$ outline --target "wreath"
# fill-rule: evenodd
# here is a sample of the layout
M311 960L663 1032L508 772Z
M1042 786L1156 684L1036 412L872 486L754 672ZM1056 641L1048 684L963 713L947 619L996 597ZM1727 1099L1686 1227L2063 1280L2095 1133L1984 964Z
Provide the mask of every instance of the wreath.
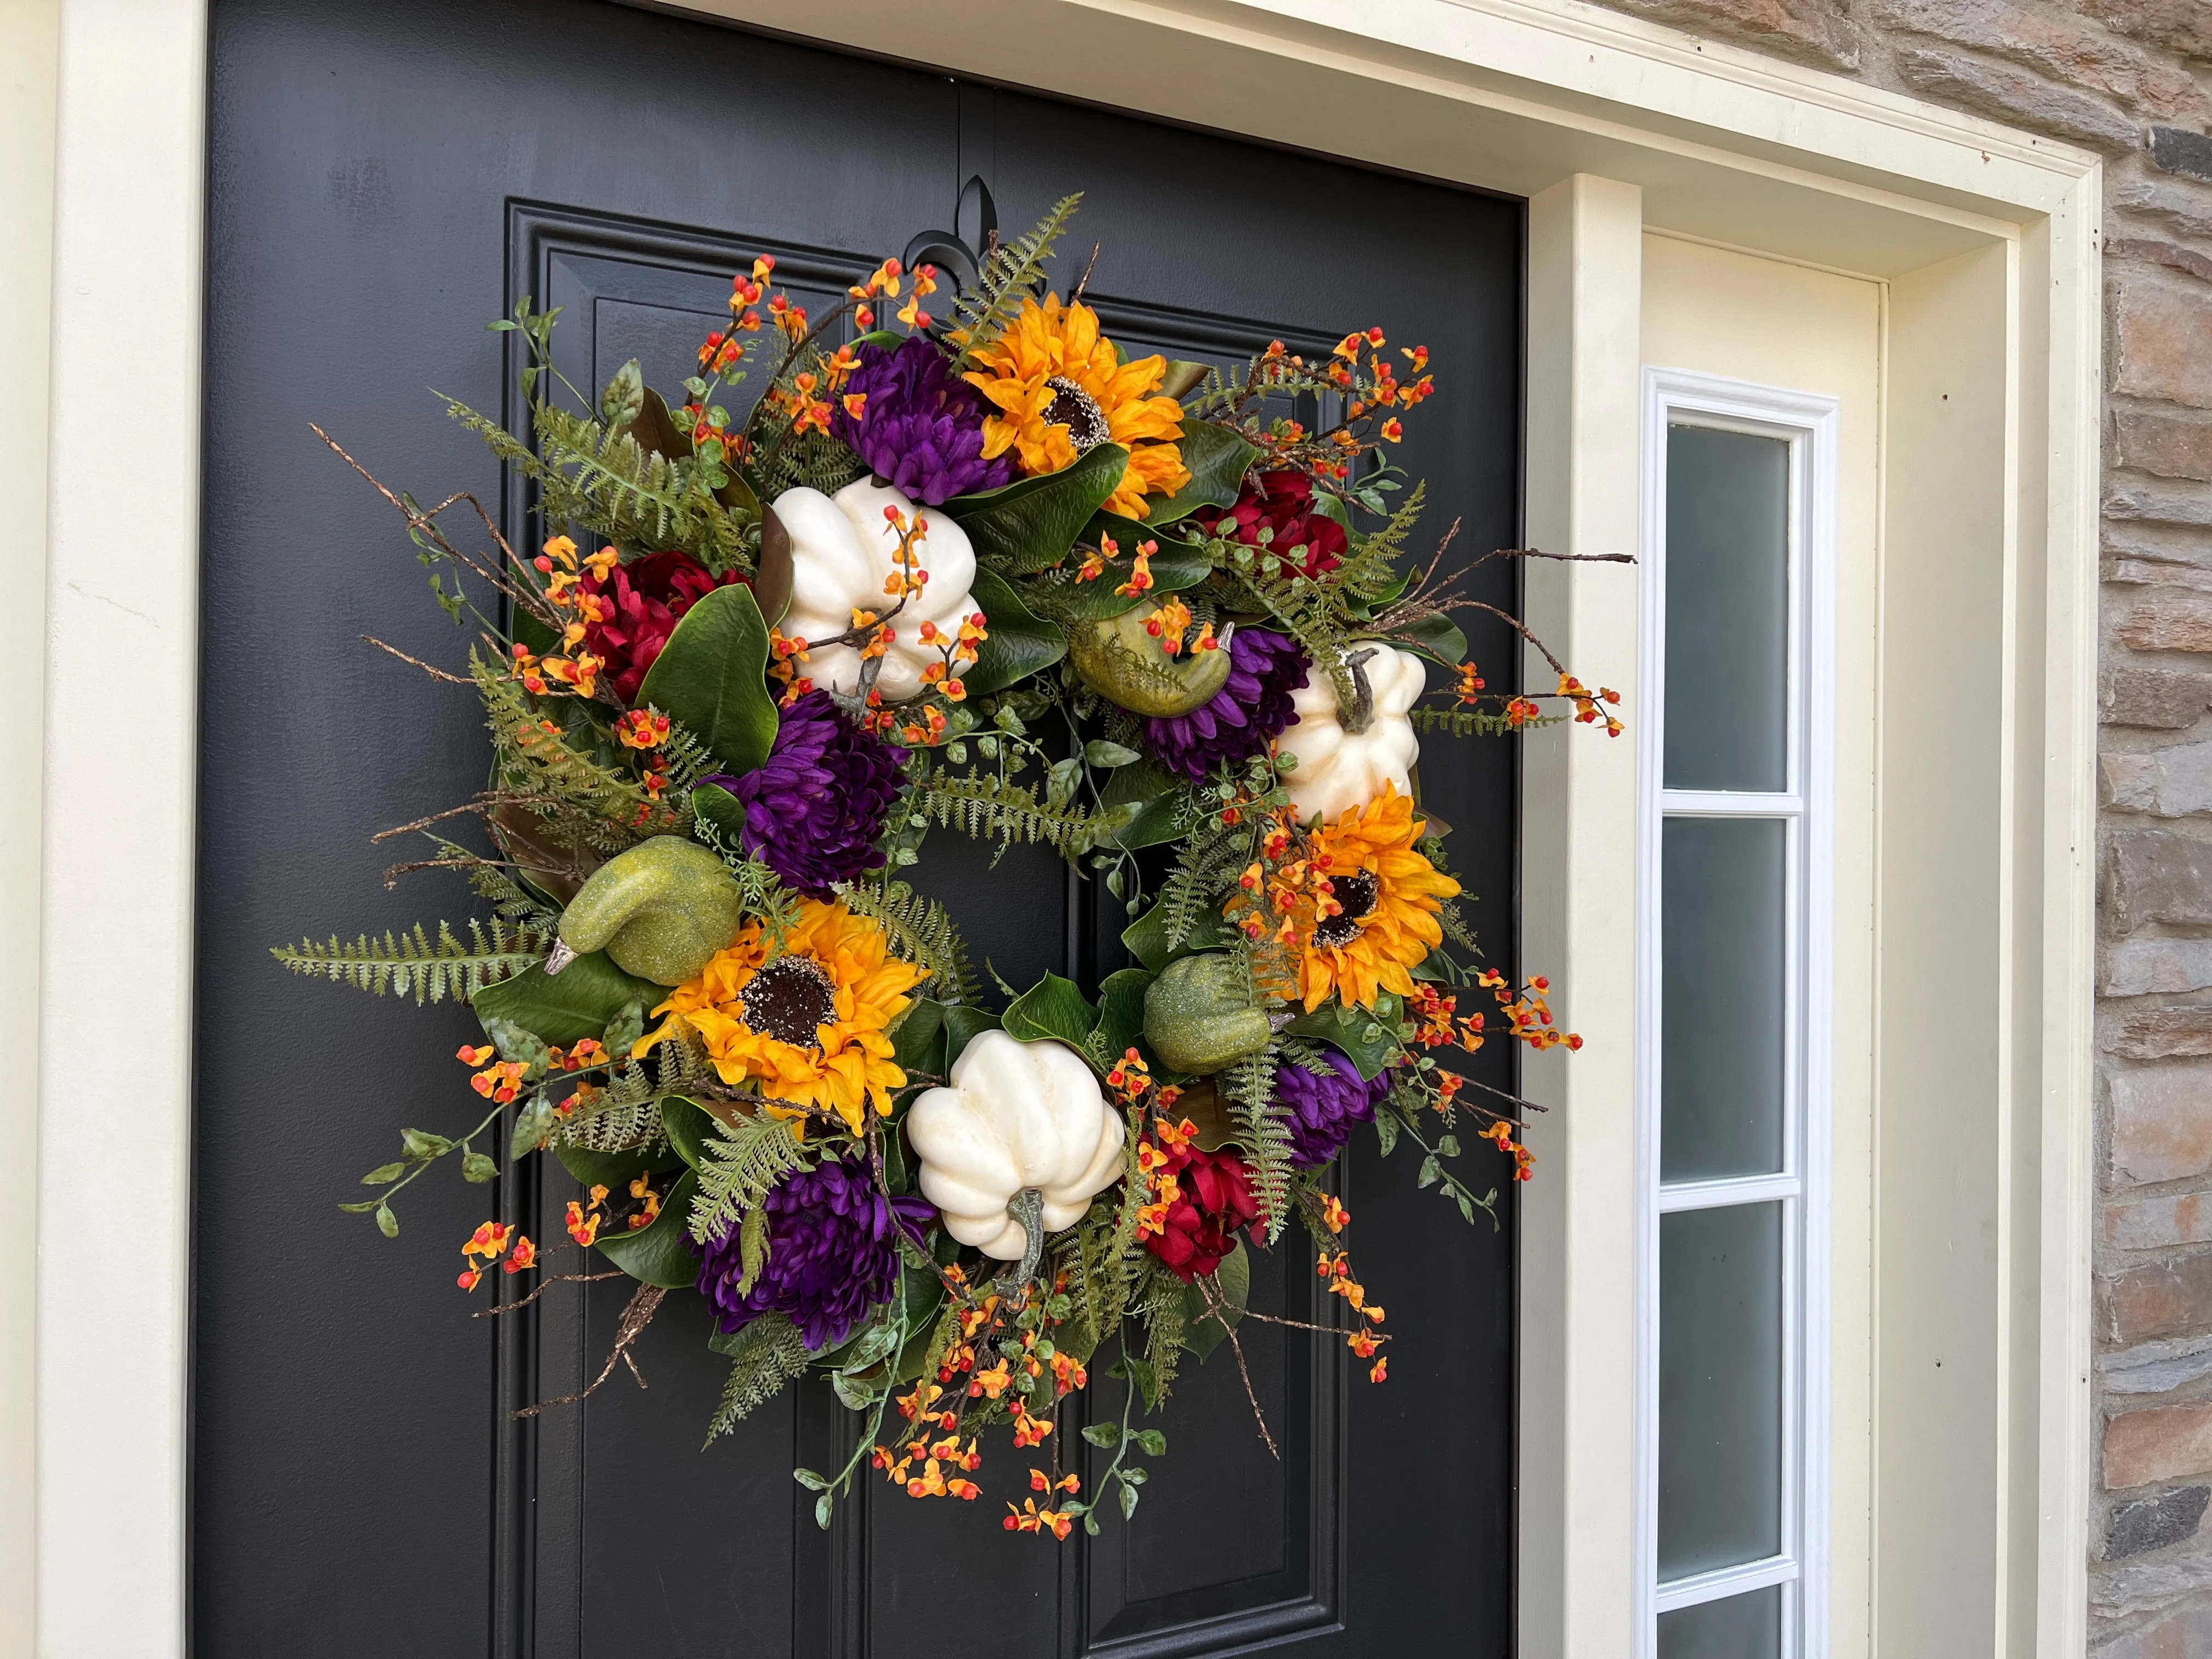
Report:
M1381 329L1351 333L1322 361L1272 344L1233 371L1120 351L1081 295L1048 292L1048 264L1079 198L1069 196L1029 234L951 265L886 259L827 315L811 318L757 259L672 405L627 362L594 401L553 366L555 312L515 309L528 436L455 401L447 410L529 483L545 538L526 559L471 495L419 506L316 433L402 512L438 604L477 635L465 675L406 659L481 699L494 752L488 788L415 824L431 855L393 870L458 870L493 912L454 927L277 949L287 968L375 991L466 1001L485 1038L459 1051L486 1115L458 1135L409 1127L354 1211L395 1237L397 1194L449 1158L470 1183L550 1152L581 1188L565 1209L574 1272L509 1221L487 1220L462 1246L464 1291L498 1268L543 1279L505 1313L561 1284L625 1274L637 1282L594 1389L611 1375L671 1290L706 1297L731 1369L708 1443L809 1371L822 1373L861 1427L842 1469L795 1471L826 1527L836 1499L876 1471L912 1496L975 1499L985 1432L1002 1424L1038 1463L1006 1528L1065 1538L1111 1494L1126 1517L1164 1437L1136 1416L1158 1408L1184 1358L1237 1344L1248 1309L1249 1257L1297 1224L1343 1309L1322 1331L1387 1377L1385 1317L1354 1272L1328 1171L1356 1129L1419 1148L1417 1185L1496 1224L1497 1188L1462 1172L1461 1119L1526 1180L1521 1102L1437 1063L1501 1034L1539 1049L1580 1043L1553 1024L1546 984L1478 965L1435 823L1413 795L1419 734L1500 735L1569 716L1618 734L1617 696L1566 674L1542 697L1488 691L1450 613L1493 610L1406 561L1424 492L1383 458L1434 386L1424 347L1389 355ZM1126 910L1132 957L1091 996L1056 974L1022 990L976 971L951 915L907 880L933 831L1042 845L1098 879ZM1081 1435L1114 1456L1091 1492L1063 1457L1060 1407L1102 1365L1127 1393ZM441 523L467 507L490 547L467 552ZM763 359L768 385L740 417L730 392ZM447 837L473 818L489 850Z

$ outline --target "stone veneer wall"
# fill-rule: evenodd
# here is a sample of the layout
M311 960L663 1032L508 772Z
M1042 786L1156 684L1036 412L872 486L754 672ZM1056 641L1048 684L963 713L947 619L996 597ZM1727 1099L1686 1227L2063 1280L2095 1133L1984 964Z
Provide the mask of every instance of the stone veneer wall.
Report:
M2103 1179L2096 1243L2097 1423L2103 1483L2091 1521L2091 1651L2101 1659L2212 1659L2212 1528L2203 1526L2212 1488L2212 0L1601 0L1617 9L1974 112L2094 149L2106 157L2106 403L2104 467L2098 1137Z

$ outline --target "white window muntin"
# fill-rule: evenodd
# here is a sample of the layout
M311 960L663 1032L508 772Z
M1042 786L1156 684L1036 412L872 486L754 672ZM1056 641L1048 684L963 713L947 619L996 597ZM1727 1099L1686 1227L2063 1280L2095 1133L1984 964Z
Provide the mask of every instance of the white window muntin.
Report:
M1829 1163L1832 932L1834 664L1833 625L1839 405L1837 398L1678 370L1647 368L1644 378L1638 856L1638 1288L1636 1507L1638 1572L1637 1654L1651 1659L1662 1613L1779 1586L1782 1659L1824 1659L1826 1650ZM1662 1583L1658 1572L1660 1217L1663 1214L1759 1203L1781 1204L1781 1546L1771 1556ZM1778 819L1784 830L1783 1147L1778 1172L1664 1183L1661 1181L1661 836L1668 818ZM1777 439L1789 444L1787 641L1783 788L1776 791L1668 789L1664 784L1668 444L1671 428L1683 424Z

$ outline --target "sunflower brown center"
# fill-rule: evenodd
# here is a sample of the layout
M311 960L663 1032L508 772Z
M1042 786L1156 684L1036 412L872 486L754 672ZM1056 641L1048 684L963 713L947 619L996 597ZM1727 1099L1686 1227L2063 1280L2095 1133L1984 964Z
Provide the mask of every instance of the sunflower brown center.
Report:
M1324 946L1342 947L1359 934L1361 921L1373 911L1379 894L1379 882L1373 872L1363 870L1332 878L1334 896L1343 908L1340 914L1323 919L1316 928L1315 940Z
M1094 398L1078 384L1062 376L1048 378L1046 384L1055 394L1042 415L1046 422L1066 427L1072 447L1079 456L1109 439L1109 428L1106 416Z
M817 963L804 957L785 956L761 969L738 993L744 1024L754 1031L794 1047L818 1047L817 1027L834 1021L836 1008L834 986L828 973Z

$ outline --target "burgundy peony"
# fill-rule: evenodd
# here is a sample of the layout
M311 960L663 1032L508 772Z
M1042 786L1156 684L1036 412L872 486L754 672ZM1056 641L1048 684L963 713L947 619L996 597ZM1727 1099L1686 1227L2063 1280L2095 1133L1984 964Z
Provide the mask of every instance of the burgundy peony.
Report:
M862 394L866 400L858 420L848 412L841 398L833 412L833 431L880 477L912 500L936 507L952 496L1000 488L1012 481L1015 459L1012 453L988 461L981 456L987 404L977 390L951 374L950 361L934 341L917 333L894 348L869 343L858 347L860 366L845 382L843 395Z
M717 580L697 559L678 549L653 553L616 568L603 580L595 571L586 574L582 591L599 598L607 614L604 621L587 624L584 647L604 660L603 673L626 706L633 702L645 676L665 645L678 620L696 603L716 587L741 580L733 571Z
M1310 665L1293 641L1285 634L1263 628L1236 627L1225 645L1232 660L1230 678L1212 697L1187 714L1147 720L1147 741L1159 763L1194 782L1203 782L1216 763L1237 764L1260 752L1291 722L1294 713L1291 692L1306 686Z
M735 1224L702 1247L697 1288L714 1309L721 1331L733 1334L765 1312L789 1315L810 1351L819 1352L844 1340L874 1307L888 1300L898 1285L900 1219L916 1229L934 1216L933 1208L918 1197L886 1198L875 1188L863 1159L828 1159L816 1168L787 1176L765 1197L768 1255L751 1289L741 1294L736 1288L743 1277L740 1227Z
M1349 542L1344 525L1317 511L1313 484L1306 475L1293 470L1264 471L1245 481L1231 508L1204 508L1192 516L1211 533L1264 549L1260 559L1263 574L1281 576L1296 574L1316 579L1341 564ZM1261 531L1269 532L1263 544Z
M1253 1243L1261 1243L1264 1235L1244 1163L1232 1152L1208 1152L1194 1146L1171 1152L1163 1169L1176 1182L1177 1196L1169 1202L1164 1216L1164 1231L1146 1237L1146 1247L1185 1283L1212 1274L1235 1248L1237 1231L1249 1228Z
M1342 1149L1356 1125L1373 1121L1375 1109L1391 1087L1387 1070L1370 1080L1362 1080L1352 1060L1333 1048L1322 1047L1319 1052L1333 1069L1326 1077L1291 1061L1278 1066L1275 1079L1275 1097L1286 1111L1293 1149L1292 1162L1298 1168L1315 1168L1327 1163Z
M861 730L823 690L807 692L783 710L770 755L759 769L738 777L720 773L706 780L728 789L746 809L740 841L744 851L769 866L788 888L819 899L830 898L836 882L854 879L885 861L877 843L896 793L906 752Z

